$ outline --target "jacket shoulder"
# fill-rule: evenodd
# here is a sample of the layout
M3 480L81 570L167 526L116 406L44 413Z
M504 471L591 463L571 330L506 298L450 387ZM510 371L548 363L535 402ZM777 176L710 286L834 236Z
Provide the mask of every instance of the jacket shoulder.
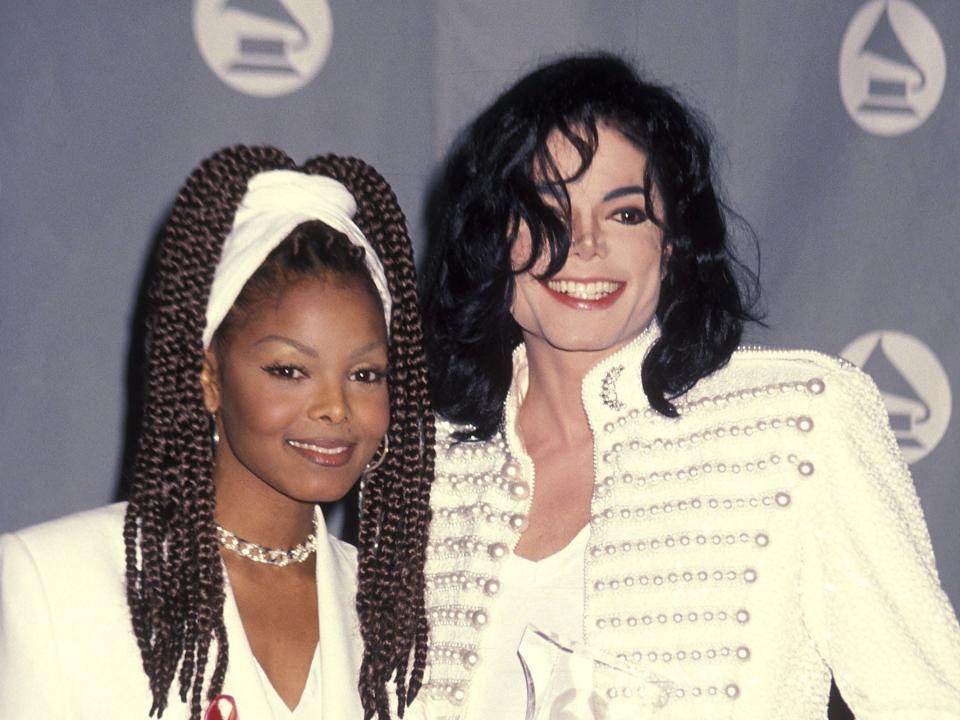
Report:
M843 358L819 351L807 349L783 349L758 346L741 346L733 354L725 369L756 374L766 374L772 377L783 376L788 379L791 375L813 372L827 373L846 372L850 370L856 370L856 366Z
M847 360L814 350L796 349L778 349L758 347L742 347L734 352L727 364L700 382L694 390L712 389L717 386L732 388L753 388L761 386L801 383L813 383L817 380L824 382L827 378L847 384L872 384L872 380L856 366Z
M873 380L857 366L842 358L811 350L786 350L749 347L738 349L726 365L700 381L678 401L678 407L681 411L720 406L755 406L758 401L768 408L775 398L781 398L793 406L795 402L792 398L821 398L821 408L834 408L827 413L833 415L838 408L869 398L872 405L880 395Z
M48 558L55 558L58 563L68 563L73 559L89 558L116 549L122 553L123 540L122 535L127 503L116 503L111 505L73 514L65 517L31 526L2 536L3 549L17 545L28 551L38 562Z
M438 416L435 420L435 432L437 443L445 443L456 442L453 436L458 433L471 430L469 426L455 423Z
M438 449L451 450L458 446L480 445L491 442L497 438L499 433L491 440L460 440L461 437L470 438L474 428L466 424L455 423L437 416L435 423L435 444Z
M72 628L69 632L70 637L79 637L99 623L112 623L127 616L125 590L125 554L122 533L126 504L117 504L73 515L0 536L0 589L7 605L21 603L26 597L39 606L49 606L44 620L60 628Z

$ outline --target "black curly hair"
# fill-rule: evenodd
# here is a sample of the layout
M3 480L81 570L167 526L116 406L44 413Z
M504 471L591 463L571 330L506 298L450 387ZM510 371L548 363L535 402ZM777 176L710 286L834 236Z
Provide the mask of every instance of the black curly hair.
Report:
M622 58L601 53L567 57L535 70L508 89L461 134L445 164L434 215L438 219L428 244L421 292L428 353L437 413L471 428L458 434L461 439L488 439L503 425L503 403L511 381L511 353L523 338L510 310L516 274L527 271L545 251L550 255L544 277L556 274L565 262L571 244L562 212L551 209L542 199L543 175L561 180L549 185L559 208L569 207L564 184L583 175L597 150L598 124L619 131L647 155L644 183L646 213L662 230L669 250L656 315L662 331L642 365L643 388L653 409L671 418L678 412L671 401L727 362L740 341L744 322L760 319L750 311L759 294L755 275L734 257L727 218L734 214L722 203L715 188L710 136L704 123L668 88L643 79ZM572 177L561 178L547 145L556 132L569 141L581 157L580 169ZM529 262L517 270L511 266L510 252L521 220L529 227L532 241ZM655 212L651 194L655 187L664 210L661 217Z
M206 307L215 268L241 198L252 176L267 170L292 169L337 179L353 194L358 207L354 220L372 245L383 266L393 305L390 323L389 372L390 405L389 452L381 466L368 477L360 511L357 609L365 647L358 687L365 717L389 718L388 681L395 681L400 711L419 691L426 659L427 627L423 601L423 576L433 462L434 427L417 303L415 268L404 216L388 183L364 161L330 155L311 159L300 167L276 148L233 146L204 160L181 188L158 245L147 295L142 421L133 458L127 471L130 494L124 526L127 596L134 631L153 698L150 714L162 715L176 675L181 699L190 703L191 720L200 719L206 667L215 640L214 666L205 695L209 700L222 689L230 650L223 619L225 588L214 525L213 447L200 382ZM267 263L296 274L318 265L333 271L366 275L356 251L336 251L338 233L326 233L306 222L272 254ZM269 273L257 281L265 288Z

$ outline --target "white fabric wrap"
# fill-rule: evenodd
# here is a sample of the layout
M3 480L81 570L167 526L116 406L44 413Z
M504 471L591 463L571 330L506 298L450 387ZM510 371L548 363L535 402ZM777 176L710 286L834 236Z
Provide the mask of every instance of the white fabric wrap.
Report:
M386 325L389 333L392 304L383 267L375 251L352 219L356 211L356 202L345 186L332 178L287 170L272 170L257 174L249 181L247 190L239 205L231 231L225 240L212 285L206 313L206 324L203 336L204 348L209 347L212 337L230 310L246 283L273 250L301 223L317 219L345 234L352 243L365 249L364 261L382 302Z

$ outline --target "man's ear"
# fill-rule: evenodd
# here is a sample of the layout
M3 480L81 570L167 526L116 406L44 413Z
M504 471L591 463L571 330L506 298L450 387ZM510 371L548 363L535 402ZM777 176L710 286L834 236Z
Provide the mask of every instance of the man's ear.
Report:
M664 242L662 247L660 260L661 280L665 279L667 274L667 269L668 263L672 255L673 248L671 242Z
M218 360L215 353L212 349L206 350L200 376L200 380L203 391L205 409L212 414L216 414L219 410L222 399Z

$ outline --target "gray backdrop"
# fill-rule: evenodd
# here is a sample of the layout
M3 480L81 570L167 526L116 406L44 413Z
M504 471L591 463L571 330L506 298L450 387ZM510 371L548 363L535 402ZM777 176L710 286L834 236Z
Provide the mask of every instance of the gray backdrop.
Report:
M539 61L564 52L602 48L629 54L646 72L674 86L711 118L716 127L726 194L759 234L769 330L754 332L754 341L777 346L803 346L849 357L877 378L921 496L947 592L960 605L960 504L958 422L950 416L960 368L957 273L960 182L960 3L955 0L657 0L625 2L418 0L404 3L342 0L203 0L156 3L34 1L0 6L0 240L0 370L3 374L0 445L0 532L108 502L116 495L125 409L125 372L133 309L150 244L183 178L203 155L232 142L277 144L299 160L322 151L359 155L375 164L395 187L418 242L424 237L423 206L432 173L455 132L505 85Z

